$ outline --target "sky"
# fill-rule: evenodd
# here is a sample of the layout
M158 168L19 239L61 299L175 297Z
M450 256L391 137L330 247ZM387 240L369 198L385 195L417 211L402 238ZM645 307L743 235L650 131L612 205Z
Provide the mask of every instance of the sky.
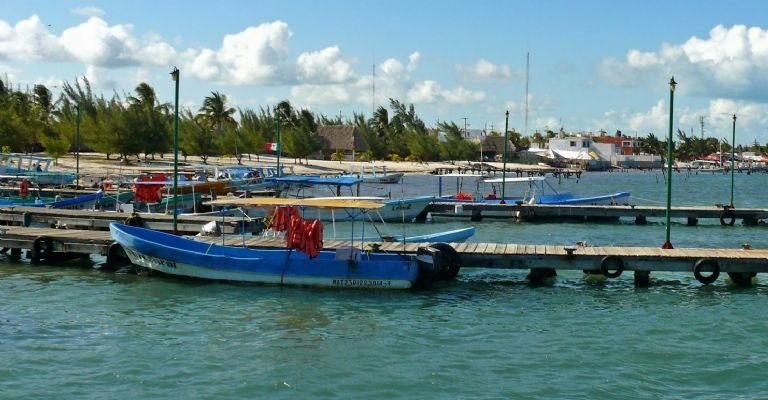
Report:
M0 20L0 78L21 90L43 83L58 96L62 84L87 77L95 93L108 97L129 94L143 81L152 86L161 102L174 103L174 85L169 76L174 67L180 68L180 105L196 112L212 91L224 94L230 107L259 110L288 99L294 107L347 119L360 112L369 118L374 107L388 106L390 97L414 106L417 113L430 128L445 120L470 129L503 130L504 125L526 134L549 129L572 133L602 131L644 137L650 132L663 139L669 132L670 78L675 78L673 126L699 138L703 116L703 136L730 139L736 114L736 144L768 144L768 2L758 0L638 1L391 0L382 2L328 0L174 1L76 1L4 0Z

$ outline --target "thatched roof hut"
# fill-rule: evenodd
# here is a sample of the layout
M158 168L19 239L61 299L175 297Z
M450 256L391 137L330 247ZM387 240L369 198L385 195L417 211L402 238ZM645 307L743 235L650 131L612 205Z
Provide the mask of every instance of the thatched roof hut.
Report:
M501 154L504 152L504 136L485 136L481 141L482 150L484 153ZM508 140L507 147L507 154L514 154L517 150L515 146L510 139Z
M356 126L340 125L332 125L330 126L318 126L316 134L322 150L325 152L350 152L353 154L368 151L370 147L367 141L362 135Z

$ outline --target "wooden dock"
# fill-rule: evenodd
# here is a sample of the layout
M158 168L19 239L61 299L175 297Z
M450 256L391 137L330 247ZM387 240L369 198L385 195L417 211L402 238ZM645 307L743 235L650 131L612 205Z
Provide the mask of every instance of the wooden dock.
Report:
M110 211L67 210L36 207L27 207L5 206L0 208L0 225L13 226L23 226L27 227L31 225L86 230L108 230L110 222L122 222L138 216L141 226L152 229L169 232L173 230L173 216L155 213L126 213ZM194 234L199 233L203 225L214 220L218 222L223 233L250 232L259 233L264 226L260 219L244 220L238 217L197 216L193 215L182 215L177 217L177 231L186 234Z
M648 286L651 271L662 271L692 273L700 282L707 284L716 281L721 273L726 273L737 285L748 286L755 274L768 272L768 250L745 249L712 249L696 248L664 249L653 247L587 247L546 245L487 243L449 243L456 251L456 261L461 267L480 268L522 269L530 270L529 279L534 281L553 276L560 270L579 270L591 274L602 274L609 278L617 278L625 272L634 271L635 285ZM37 228L12 226L0 228L0 251L19 257L23 250L28 250L27 256L35 263L43 262L51 263L76 257L105 256L108 267L123 264L127 261L121 247L112 240L109 232L88 230ZM285 247L284 240L257 236L247 238L230 236L226 237L198 237L203 241L258 248ZM399 253L413 255L425 243L400 243L387 242L362 244L365 251ZM349 241L325 240L324 250L333 250L353 246ZM354 243L359 248L362 243Z
M449 217L468 218L474 221L479 221L485 218L513 218L527 221L550 220L578 220L582 221L630 218L639 224L646 224L649 218L665 218L667 207L624 205L569 205L487 204L443 202L434 202L427 206L426 212L438 217ZM696 225L699 219L712 219L719 220L722 225L732 225L740 219L745 225L755 225L768 217L768 209L750 208L728 208L721 206L695 206L693 207L672 207L670 211L671 218L685 219L688 225Z

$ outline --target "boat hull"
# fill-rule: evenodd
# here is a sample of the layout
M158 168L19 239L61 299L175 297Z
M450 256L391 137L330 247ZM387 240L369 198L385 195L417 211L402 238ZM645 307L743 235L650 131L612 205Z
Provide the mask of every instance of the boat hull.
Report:
M354 249L344 249L334 252L321 250L317 256L310 259L308 255L289 249L255 249L211 244L151 230L114 223L109 226L112 236L122 247L133 264L166 274L177 276L213 280L289 285L362 288L407 289L415 284L419 275L419 261L412 257L383 253L362 254Z

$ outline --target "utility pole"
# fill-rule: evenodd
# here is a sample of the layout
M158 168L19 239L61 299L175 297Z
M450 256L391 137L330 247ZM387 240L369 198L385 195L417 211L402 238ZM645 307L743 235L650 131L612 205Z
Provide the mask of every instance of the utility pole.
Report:
M376 109L375 104L376 100L375 99L375 81L376 73L375 62L372 67L372 118L375 113Z
M468 119L469 118L465 117L460 118L464 120L464 136L465 138L468 137L467 122Z
M525 97L525 123L523 135L527 135L528 129L528 120L529 108L528 104L529 90L529 57L530 53L528 51L526 54L526 74Z

